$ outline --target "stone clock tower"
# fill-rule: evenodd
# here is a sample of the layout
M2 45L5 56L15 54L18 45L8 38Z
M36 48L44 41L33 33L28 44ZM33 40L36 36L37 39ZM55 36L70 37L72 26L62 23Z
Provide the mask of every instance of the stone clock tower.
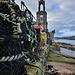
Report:
M43 0L39 0L39 3L37 15L37 23L39 26L39 22L44 29L45 31L49 30L47 28L47 12L45 10L45 1Z

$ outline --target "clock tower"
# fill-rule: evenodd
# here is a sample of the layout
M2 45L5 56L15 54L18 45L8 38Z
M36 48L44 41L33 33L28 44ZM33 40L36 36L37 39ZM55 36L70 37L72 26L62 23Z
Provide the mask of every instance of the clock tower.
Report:
M37 23L38 25L41 24L41 26L45 29L43 30L48 31L47 26L47 12L45 10L45 1L43 0L39 0L39 3L37 15Z

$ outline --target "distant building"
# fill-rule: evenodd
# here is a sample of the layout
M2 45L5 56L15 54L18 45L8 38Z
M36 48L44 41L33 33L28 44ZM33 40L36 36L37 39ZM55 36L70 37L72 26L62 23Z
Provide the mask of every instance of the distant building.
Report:
M50 37L52 40L53 41L54 41L54 37L55 31L54 29L51 33L50 31Z

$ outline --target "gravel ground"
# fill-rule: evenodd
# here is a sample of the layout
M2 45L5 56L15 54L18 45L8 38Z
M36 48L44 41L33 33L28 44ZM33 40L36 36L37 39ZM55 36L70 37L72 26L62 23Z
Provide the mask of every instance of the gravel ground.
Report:
M49 65L53 65L53 68L57 69L59 73L60 72L66 74L74 74L75 75L75 64L71 64L63 63L52 62L48 62Z
M66 58L62 56L52 52L48 55L48 64L53 66L53 68L58 70L59 72L64 73L66 74L64 75L71 75L69 74L74 75L75 75L75 60L73 59Z

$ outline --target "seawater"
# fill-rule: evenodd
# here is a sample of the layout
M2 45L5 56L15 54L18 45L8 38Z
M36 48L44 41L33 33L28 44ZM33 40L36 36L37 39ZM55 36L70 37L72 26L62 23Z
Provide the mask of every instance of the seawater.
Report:
M59 40L54 40L54 42L66 43L68 44L75 45L75 40L71 40L61 39L57 39Z

